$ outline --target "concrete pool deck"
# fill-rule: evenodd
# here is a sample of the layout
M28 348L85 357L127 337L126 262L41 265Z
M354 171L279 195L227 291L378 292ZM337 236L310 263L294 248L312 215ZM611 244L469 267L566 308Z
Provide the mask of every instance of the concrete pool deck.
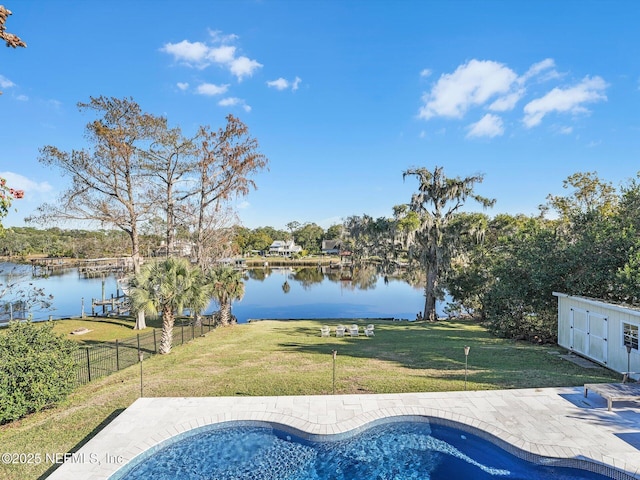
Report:
M515 448L531 458L538 456L567 459L566 466L573 466L570 459L587 460L606 467L603 472L615 478L640 478L640 403L616 402L612 411L607 411L607 401L593 392L585 399L582 387L391 394L259 397L141 398L132 404L47 478L55 480L79 479L88 480L107 479L128 462L145 451L174 436L205 425L238 420L261 421L285 425L309 434L335 434L344 433L384 418L402 416L428 416L446 423L478 429Z

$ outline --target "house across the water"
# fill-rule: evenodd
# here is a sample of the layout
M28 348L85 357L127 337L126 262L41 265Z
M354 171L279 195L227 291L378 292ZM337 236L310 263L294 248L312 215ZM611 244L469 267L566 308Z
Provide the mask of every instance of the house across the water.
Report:
M332 254L336 255L340 254L342 245L342 241L339 239L332 240L322 240L321 250L323 254Z
M295 244L293 240L275 240L269 248L269 254L274 255L288 257L294 254L300 253L302 251L302 247Z

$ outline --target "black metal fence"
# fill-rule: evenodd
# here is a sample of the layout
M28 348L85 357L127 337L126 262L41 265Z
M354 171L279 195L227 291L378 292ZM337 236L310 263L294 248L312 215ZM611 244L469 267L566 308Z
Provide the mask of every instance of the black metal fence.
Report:
M152 331L141 334L129 339L112 342L104 342L79 348L76 352L77 378L77 384L82 385L130 366L138 363L141 352L144 356L157 354L162 331L154 328ZM214 328L213 321L207 318L198 326L191 324L175 325L173 331L173 339L172 346L182 345L196 337L201 336L210 331Z

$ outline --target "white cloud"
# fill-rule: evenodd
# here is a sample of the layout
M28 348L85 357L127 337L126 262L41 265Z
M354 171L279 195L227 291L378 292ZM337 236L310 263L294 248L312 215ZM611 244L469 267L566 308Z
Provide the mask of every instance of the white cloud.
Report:
M183 82L179 82L176 84L179 89L183 91L187 90L189 86L189 83Z
M420 109L419 118L429 119L436 116L460 118L467 112L469 108L483 104L493 97L507 94L518 77L511 69L500 63L492 61L481 61L473 59L466 64L459 66L452 74L442 74L430 93L423 95L424 106Z
M558 80L565 75L557 72L555 61L550 57L529 66L525 73L519 76L507 65L494 61L473 59L459 66L451 73L442 74L422 96L423 105L419 110L418 117L427 120L437 117L462 119L471 109L479 108L492 112L504 112L513 111L519 102L526 97L529 84ZM540 124L545 116L553 112L577 114L588 113L587 104L607 100L605 93L608 86L602 78L597 76L591 77L587 76L580 82L568 87L555 87L540 97L529 101L524 107L523 123L528 129ZM479 122L469 125L467 137L503 135L504 131L503 120L496 115L485 115ZM565 134L571 133L572 129L568 126L559 132ZM431 71L423 70L421 76L428 76Z
M523 89L519 89L497 99L488 106L489 110L503 112L512 110L520 99L524 96L525 90Z
M240 106L247 112L251 112L251 107L242 99L235 97L228 97L219 101L217 105L225 107L230 106Z
M0 88L10 88L15 86L15 84L7 78L2 75L0 75Z
M239 38L236 34L229 34L225 35L219 30L209 30L209 34L213 42L218 43L231 43L235 41Z
M237 208L241 210L243 209L247 209L250 207L250 203L248 201L244 200L245 201L241 201L237 206Z
M494 138L492 137L503 135L504 131L503 122L499 116L491 114L486 114L481 120L469 126L468 130L467 138L472 138L485 137Z
M167 43L159 50L172 56L174 60L192 67L203 69L211 65L216 65L225 69L235 76L239 82L244 78L252 76L256 70L264 66L257 61L243 55L237 56L237 46L228 44L238 39L237 35L224 35L218 31L210 31L210 43L184 41L177 43Z
M288 88L289 86L289 82L285 79L281 77L277 79L272 81L267 81L267 85L270 87L275 88L278 90L283 90Z
M6 179L8 185L12 188L25 191L25 198L28 198L31 193L31 198L35 195L43 195L53 191L53 187L47 182L36 182L22 175L9 171L0 172L0 176Z
M183 62L192 66L197 66L203 64L206 60L210 48L202 42L189 42L188 40L184 40L176 44L166 43L160 50L173 56L176 61Z
M428 69L424 69L420 72L420 76L423 77L427 77L431 76L432 72L432 70Z
M539 75L543 72L547 71L544 79L552 78L558 76L558 75L554 68L555 66L555 61L550 58L546 59L532 65L526 73L520 77L519 82L523 83L531 78Z
M568 135L572 133L573 131L573 127L569 126L563 126L565 127L561 127L558 129L558 133L565 135Z
M269 87L274 88L281 91L289 88L293 91L297 90L301 81L300 77L296 76L293 82L291 82L281 77L275 80L266 82Z
M252 76L255 70L262 67L263 65L254 60L252 60L245 56L241 56L230 61L229 66L230 71L236 76L240 82L245 76Z
M196 90L198 94L210 96L220 95L226 93L228 89L229 85L228 84L218 85L213 84L209 83L204 83L199 85Z
M587 76L579 83L573 87L565 88L555 88L542 97L529 102L524 108L525 115L523 121L527 128L531 128L540 124L543 118L548 114L554 112L562 113L569 112L573 114L584 113L589 112L583 104L606 100L608 99L604 93L608 85L602 78L597 76L592 78Z
M207 58L215 63L219 63L226 64L231 62L234 60L236 48L235 46L222 45L222 46L210 49L207 54Z
M16 99L20 101L28 101L29 99L29 97L25 95L21 94L17 96Z

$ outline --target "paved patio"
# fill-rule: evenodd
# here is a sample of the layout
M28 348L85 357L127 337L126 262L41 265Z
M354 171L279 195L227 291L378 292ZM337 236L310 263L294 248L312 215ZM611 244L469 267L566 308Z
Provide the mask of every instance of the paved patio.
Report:
M121 414L47 478L54 480L76 478L87 480L107 479L129 461L146 450L176 435L205 425L234 420L264 421L286 425L309 434L329 434L344 433L385 417L409 415L422 415L439 419L440 423L457 423L468 429L479 429L498 439L510 451L520 450L522 456L534 459L541 456L565 459L566 466L572 466L576 460L587 459L605 467L605 473L615 478L640 479L640 403L617 402L609 413L605 399L592 392L585 399L582 387L557 388L431 393L272 397L141 398Z

